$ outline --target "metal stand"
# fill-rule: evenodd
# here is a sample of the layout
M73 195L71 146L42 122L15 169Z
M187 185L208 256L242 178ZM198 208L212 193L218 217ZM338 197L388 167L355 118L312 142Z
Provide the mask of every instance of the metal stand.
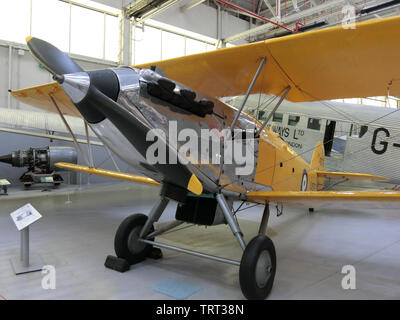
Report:
M43 262L39 256L33 257L32 256L30 260L29 249L29 226L28 226L20 231L21 237L20 257L11 259L11 263L14 271L16 275L30 272L41 271L44 265Z

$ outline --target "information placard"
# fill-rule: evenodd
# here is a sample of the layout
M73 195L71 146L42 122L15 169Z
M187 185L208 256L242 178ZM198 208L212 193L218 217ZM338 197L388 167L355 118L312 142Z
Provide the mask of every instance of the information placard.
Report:
M10 182L6 179L0 179L0 186L3 186L10 185Z
M11 213L10 215L14 222L18 230L20 231L33 223L42 217L42 215L29 203Z

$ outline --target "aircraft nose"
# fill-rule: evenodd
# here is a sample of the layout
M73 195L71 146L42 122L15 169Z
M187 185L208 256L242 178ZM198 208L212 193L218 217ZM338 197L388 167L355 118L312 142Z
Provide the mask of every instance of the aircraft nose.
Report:
M88 123L98 123L106 118L104 111L100 104L96 102L98 99L99 94L103 94L112 100L116 102L119 94L119 81L115 73L109 69L108 69L94 71L73 73L61 75L57 75L54 77L85 119Z
M79 73L67 74L60 76L56 76L55 78L59 83L64 92L65 92L74 104L81 102L87 95L90 85L90 78L87 72L80 72Z

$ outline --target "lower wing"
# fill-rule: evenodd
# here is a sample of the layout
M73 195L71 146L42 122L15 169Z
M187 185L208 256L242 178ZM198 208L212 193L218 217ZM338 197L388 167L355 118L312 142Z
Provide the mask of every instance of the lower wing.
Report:
M341 172L336 172L320 171L316 171L318 177L320 177L336 179L357 180L357 179L362 180L386 181L390 180L389 179L385 177L368 174L355 173Z
M115 171L89 167L75 164L62 162L57 162L55 166L66 169L76 171L84 172L90 174L98 175L116 179L134 182L146 184L156 185L160 185L158 182L150 178L133 174L120 172Z
M400 209L400 191L254 191L247 194L247 200L263 204L270 202L284 204L290 204L302 206L310 208L320 207L327 208L344 208L342 209L359 208Z

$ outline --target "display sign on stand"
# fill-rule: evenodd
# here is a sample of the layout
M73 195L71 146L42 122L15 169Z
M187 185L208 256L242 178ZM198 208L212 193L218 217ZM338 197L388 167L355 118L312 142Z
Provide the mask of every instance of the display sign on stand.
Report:
M11 259L11 263L13 267L15 274L20 274L37 271L41 271L44 264L41 259L37 256L30 257L29 252L29 226L41 218L43 216L29 203L11 213L10 215L13 221L21 235L21 240L20 257Z

